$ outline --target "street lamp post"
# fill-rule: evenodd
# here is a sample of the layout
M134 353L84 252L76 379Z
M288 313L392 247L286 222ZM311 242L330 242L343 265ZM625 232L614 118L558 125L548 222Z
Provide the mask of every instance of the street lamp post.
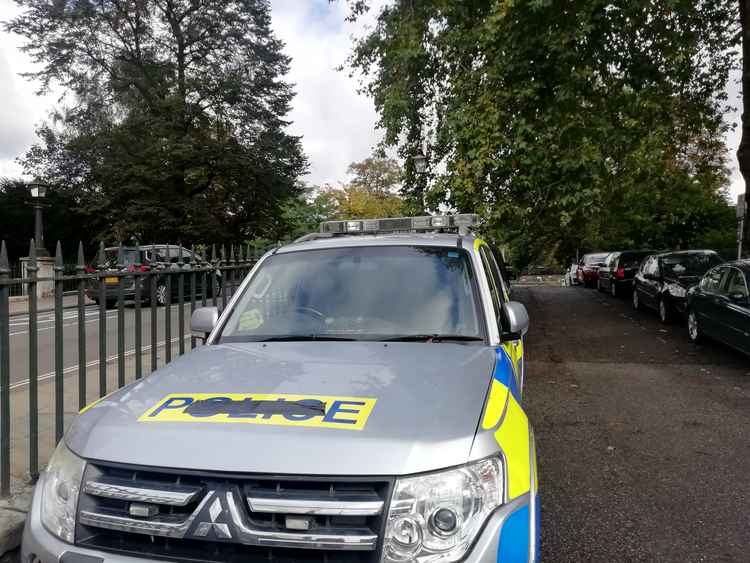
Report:
M28 185L29 187L33 202L33 207L35 211L35 241L37 257L47 257L49 254L44 246L43 229L43 204L47 191L47 185L35 182Z

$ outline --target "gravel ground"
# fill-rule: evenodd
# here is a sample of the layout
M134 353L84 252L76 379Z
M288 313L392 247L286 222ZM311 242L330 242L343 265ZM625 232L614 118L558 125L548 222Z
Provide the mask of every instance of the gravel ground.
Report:
M633 311L628 300L614 299L592 290L577 288L528 287L515 289L514 298L527 304L532 321L527 348L528 369L525 399L536 431L542 499L542 558L546 561L750 561L750 359L712 342L699 347L689 343L684 325L661 326L655 314Z

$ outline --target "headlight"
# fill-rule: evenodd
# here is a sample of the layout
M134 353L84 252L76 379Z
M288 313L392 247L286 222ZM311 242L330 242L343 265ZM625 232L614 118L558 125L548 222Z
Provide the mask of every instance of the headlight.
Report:
M43 483L41 502L41 516L42 522L47 530L62 540L73 544L74 537L76 510L80 487L85 466L85 462L73 454L66 446L62 440L53 455L47 467Z
M676 297L681 298L685 297L686 295L686 291L684 287L674 284L670 289L671 294Z
M503 468L500 458L489 458L456 469L414 477L400 479L396 482L388 516L382 562L387 563L395 562L444 563L456 561L464 556L490 513L503 502Z

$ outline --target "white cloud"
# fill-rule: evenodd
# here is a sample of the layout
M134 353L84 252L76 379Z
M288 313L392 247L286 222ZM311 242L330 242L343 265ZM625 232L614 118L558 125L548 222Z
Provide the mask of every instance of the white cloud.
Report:
M347 11L344 1L330 3L326 0L305 1L293 0L272 0L273 27L277 37L286 43L285 51L292 59L289 81L296 85L297 96L293 103L291 133L303 136L303 147L310 161L310 174L304 179L311 184L335 183L346 178L346 169L351 162L363 159L370 155L381 137L374 127L377 117L371 99L356 93L358 81L349 77L348 72L334 70L345 62L351 48L351 34L361 31L363 23L351 24L345 22Z

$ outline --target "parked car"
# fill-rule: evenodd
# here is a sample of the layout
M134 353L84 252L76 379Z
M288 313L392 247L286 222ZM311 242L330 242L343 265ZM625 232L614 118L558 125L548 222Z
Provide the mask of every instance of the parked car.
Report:
M688 332L690 340L697 343L705 336L717 340L746 354L750 354L750 296L748 290L748 280L750 276L750 261L743 260L723 264L708 271L699 283L688 291L687 302Z
M159 269L165 273L156 274L156 305L163 306L167 303L168 271L177 270L180 257L180 247L176 245L157 244L141 247L139 259L137 247L123 247L122 258L119 257L119 247L106 247L104 269L120 272L133 272L138 263L141 273ZM136 278L141 285L142 301L149 301L151 293L149 285L152 276L105 277L105 285L112 290L107 292L106 305L109 309L116 305L118 296L118 284L123 280L122 292L125 300L134 300L136 291ZM192 262L204 262L202 257L183 247L182 252L183 270L188 271L193 268ZM98 304L100 300L98 279L89 278L85 294ZM221 293L222 282L221 271L217 269L213 274L216 280L217 295ZM206 284L207 297L213 296L213 280L207 277ZM171 295L174 300L178 294L178 284L175 278L172 284ZM90 273L102 267L96 259L89 268ZM201 292L202 279L197 281L196 291ZM189 288L185 288L185 295L189 295ZM122 259L122 265L117 264Z
M579 262L579 266L577 272L577 280L585 287L595 287L598 280L598 273L599 269L604 263L609 253L594 253L584 255Z
M724 262L716 252L708 250L687 250L650 255L643 261L634 279L633 296L633 307L637 310L644 306L657 310L662 323L670 323L674 318L685 315L687 301L686 297L688 288L697 283L708 270Z
M598 274L598 289L604 292L608 292L614 297L632 292L633 280L638 269L643 260L654 251L618 251L610 254L606 260L605 265L600 268Z

